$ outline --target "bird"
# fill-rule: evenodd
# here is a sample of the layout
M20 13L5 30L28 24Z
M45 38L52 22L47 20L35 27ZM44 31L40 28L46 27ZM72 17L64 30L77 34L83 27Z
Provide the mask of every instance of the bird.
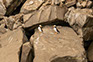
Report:
M42 25L40 25L39 24L38 29L41 34L43 32L42 29Z
M53 29L55 32L55 34L58 34L59 32L56 26L57 25L53 25Z

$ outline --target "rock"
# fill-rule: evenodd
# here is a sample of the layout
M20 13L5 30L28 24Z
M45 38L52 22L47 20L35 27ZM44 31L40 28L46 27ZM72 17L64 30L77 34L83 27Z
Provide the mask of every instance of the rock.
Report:
M5 5L7 9L6 15L11 15L12 14L15 9L16 11L16 9L21 3L25 1L26 0L3 0ZM10 9L11 9L11 10L10 11Z
M15 22L14 17L13 19L10 15L10 17L5 19L6 25L8 29L13 30L13 27Z
M78 34L80 35L81 38L82 36L85 41L92 40L93 38L90 36L93 36L93 31L92 27L93 25L93 21L92 10L90 9L73 9L75 10L71 10L69 13L68 11L66 15L67 21L70 25L70 26L74 27L73 28L77 33Z
M56 5L60 4L60 0L53 0L51 1L52 3L50 4L55 5Z
M65 6L66 5L68 7L72 6L76 4L76 0L66 0Z
M82 8L82 6L80 2L77 2L76 7L78 8Z
M23 24L22 23L23 14L16 14L18 15L7 17L8 18L4 18L4 20L6 24L7 28L11 30L16 29Z
M35 57L33 61L34 62L87 62L85 57L85 53L84 55L85 51L84 48L82 44L82 38L81 40L73 30L72 28L67 27L57 26L57 28L59 31L58 35L57 33L56 35L53 29L54 28L50 26L46 26L42 28L43 32L44 33L38 33L40 32L36 29L35 28L35 33L31 36L30 40L34 47L34 51Z
M23 44L22 49L21 62L32 62L33 58L33 53L34 55L32 48L32 44L31 46L30 42L27 42Z
M0 61L3 62L19 62L20 61L19 57L20 59L20 53L22 52L20 52L22 44L24 44L22 43L26 41L25 40L27 39L23 40L24 36L24 35L21 29L16 29L18 30L10 31L9 31L1 36L0 41L1 48L0 49Z
M3 15L5 15L6 11L5 5L3 4L2 0L0 2L0 17Z
M87 3L87 1L84 1L81 3L82 7L86 7Z
M29 20L31 16L33 16L34 13L30 13L23 15L23 22L25 23Z
M93 62L93 42L92 42L89 47L88 50L88 58L90 62Z
M45 1L41 0L27 0L22 7L20 12L22 13L26 13L37 10L43 3Z
M4 28L0 27L0 34L3 34L7 32L8 31Z
M92 1L88 1L86 7L90 8L91 6L92 8L93 2Z
M24 28L28 28L34 26L35 28L35 25L41 24L45 25L43 24L48 24L53 22L57 19L58 20L62 20L60 21L64 20L64 16L67 11L67 8L66 7L52 6L47 6L47 7L41 10L36 12L32 15L31 16L25 24L24 22ZM32 27L31 29L33 29Z

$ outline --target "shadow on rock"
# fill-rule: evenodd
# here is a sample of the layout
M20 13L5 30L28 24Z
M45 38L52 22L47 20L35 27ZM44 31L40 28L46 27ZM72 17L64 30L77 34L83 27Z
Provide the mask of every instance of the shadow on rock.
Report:
M58 57L51 61L52 62L77 62L79 60L74 58L75 57L66 56L64 57Z

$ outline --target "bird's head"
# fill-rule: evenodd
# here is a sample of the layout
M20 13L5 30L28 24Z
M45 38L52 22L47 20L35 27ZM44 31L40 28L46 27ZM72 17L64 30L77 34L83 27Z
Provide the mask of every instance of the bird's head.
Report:
M53 25L54 29L56 26L57 25Z
M39 27L42 27L42 25L39 25Z

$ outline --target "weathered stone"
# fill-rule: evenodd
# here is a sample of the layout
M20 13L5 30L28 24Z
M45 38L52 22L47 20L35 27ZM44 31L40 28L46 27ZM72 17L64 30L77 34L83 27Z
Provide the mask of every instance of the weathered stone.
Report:
M73 10L69 11L71 12L67 12L66 17L67 17L67 21L70 25L71 26L72 26L75 31L81 36L79 37L83 37L85 41L86 40L92 40L93 38L90 36L93 36L93 28L92 30L93 25L93 21L92 10L90 9L75 9Z
M92 8L93 2L92 1L88 1L86 7L90 8L91 6Z
M26 13L37 10L43 3L45 1L41 0L27 0L22 7L20 12L25 13Z
M32 43L34 47L34 51L35 57L33 62L87 62L85 56L84 52L85 52L82 42L82 38L81 40L77 35L73 30L74 29L68 28L70 27L65 27L57 26L57 28L59 32L58 34L55 34L55 30L54 32L53 27L49 26L46 26L42 28L43 32L44 33L39 33L38 29L35 29L35 33L32 35L30 40Z
M81 3L82 7L86 7L87 3L87 1L84 1Z
M82 8L82 6L80 2L77 2L76 7L78 8Z
M29 20L31 16L33 16L34 13L27 13L29 14L25 14L23 17L23 21L24 23L28 21Z
M66 3L65 3L67 7L69 7L76 4L76 0L66 0Z
M5 15L6 11L5 5L3 4L2 0L0 0L0 17L3 15Z
M45 24L47 24L52 22L56 20L56 19L59 20L64 20L64 16L67 11L67 8L66 7L52 6L47 6L47 7L43 9L45 10L41 10L36 12L32 15L31 16L28 21L24 24L24 28L32 27L34 24L34 26L38 24L42 24L40 23Z
M10 16L9 18L5 18L6 25L8 29L13 30L13 26L15 22L14 18L13 18Z
M23 41L24 35L21 29L19 29L12 31L8 31L8 32L2 35L1 34L0 43L1 46L0 51L0 61L3 62L19 62L20 61L19 57L20 59L20 50L23 43L24 41L25 43L24 39Z
M21 3L25 1L26 0L3 0L5 5L7 9L6 15L11 15L14 10L16 10L16 9ZM11 9L11 10L10 11L10 9Z
M88 50L88 58L90 62L93 62L93 42L92 42L89 47Z
M17 28L22 25L22 22L23 14L16 14L18 15L7 17L8 18L4 18L4 20L8 29L12 30Z
M31 46L30 42L27 42L23 44L22 49L21 62L32 62L33 58L33 53L34 55L32 48L32 44Z
M7 32L5 28L0 27L0 34L3 34Z

